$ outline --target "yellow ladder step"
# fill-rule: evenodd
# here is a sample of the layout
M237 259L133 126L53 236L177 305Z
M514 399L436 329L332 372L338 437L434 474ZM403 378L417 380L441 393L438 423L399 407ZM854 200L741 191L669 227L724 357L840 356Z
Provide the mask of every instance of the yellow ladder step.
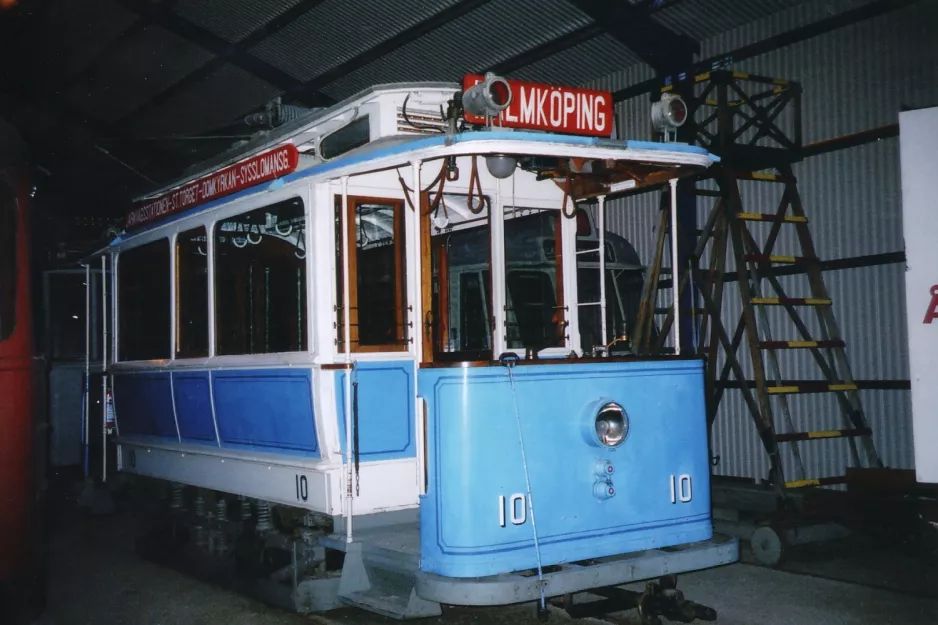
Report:
M845 384L847 383L831 384L823 382L812 383L801 383L797 385L768 386L766 391L770 394L774 394L778 395L785 394L815 393L830 392L855 391L858 389L857 384Z
M780 217L775 214L767 213L738 213L736 218L746 221L754 221L777 222L779 221L787 223L807 223L808 219L805 217L786 215Z
M742 258L745 261L761 262L782 263L794 264L797 263L805 263L817 261L817 258L795 256L779 255L751 254L744 254Z
M846 483L847 479L846 476L839 476L837 477L811 478L802 480L789 481L785 482L785 487L791 489L802 488L814 486L822 486Z
M841 438L847 438L863 436L868 436L872 434L871 429L867 428L861 429L850 429L785 433L776 435L777 442L786 442L806 440Z
M750 301L755 305L796 305L819 306L827 306L832 304L832 300L820 298L793 298L787 297L785 298L755 297Z
M844 341L836 340L817 340L813 341L801 340L778 340L776 341L763 341L758 344L761 349L790 349L821 348L828 349L845 347Z

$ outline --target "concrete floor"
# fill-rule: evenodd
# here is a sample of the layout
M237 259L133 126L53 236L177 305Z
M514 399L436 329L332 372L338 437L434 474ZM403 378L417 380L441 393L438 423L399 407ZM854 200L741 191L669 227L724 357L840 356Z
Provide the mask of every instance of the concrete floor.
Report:
M74 506L57 504L50 545L51 561L48 610L35 625L248 625L301 624L386 625L396 622L352 609L317 616L291 614L159 567L138 557L133 551L133 531L124 512L99 518L75 513ZM686 597L714 607L719 615L717 623L731 625L827 624L831 625L878 624L938 625L938 598L913 596L890 590L741 564L680 576L679 585ZM420 621L426 625L463 625L487 623L537 624L531 606L481 610L447 609L442 618ZM549 622L571 622L563 614L554 612ZM938 576L932 574L930 586L938 595ZM638 623L636 617L619 619L619 623ZM822 574L831 575L829 563Z

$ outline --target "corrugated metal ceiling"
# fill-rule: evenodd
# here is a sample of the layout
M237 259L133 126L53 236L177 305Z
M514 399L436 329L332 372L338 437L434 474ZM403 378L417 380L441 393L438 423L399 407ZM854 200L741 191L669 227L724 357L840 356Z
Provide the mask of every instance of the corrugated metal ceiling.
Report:
M433 31L326 87L325 92L336 99L341 99L373 84L411 80L457 80L467 72L478 71L591 23L590 19L563 0L545 0L539 3L536 12L514 0L495 0L466 15Z
M283 69L300 80L308 80L358 55L450 5L456 4L459 0L426 0L416 3L410 3L406 11L401 10L401 3L395 0L371 0L367 2L350 2L346 0L327 0L251 50L253 54Z
M52 0L44 19L46 32L58 33L41 47L34 62L37 76L73 75L73 79L57 87L71 105L105 123L112 123L140 109L145 119L130 120L131 127L149 125L161 115L174 124L182 124L180 116L218 119L218 114L196 110L206 106L232 112L232 122L249 110L232 110L232 102L256 108L255 93L275 95L328 72L444 12L468 8L449 22L415 33L413 41L404 41L324 86L322 92L336 101L377 83L422 80L458 80L465 72L480 71L594 24L571 0L545 0L534 5L513 0L424 0L406 5L390 0L161 0L92 0L78 4L64 0ZM598 29L574 45L558 47L512 71L511 76L547 82L582 84L641 61L638 55L615 37ZM652 18L676 30L701 39L805 0L664 0L659 3L629 0L650 10ZM194 108L168 115L164 102L189 102ZM239 68L238 79L230 68L220 72L219 54ZM141 105L158 95L160 104L155 111ZM181 84L176 83L204 65L204 69ZM269 69L268 73L252 71L260 64ZM226 75L233 82L219 82Z
M133 124L134 133L140 135L177 135L194 134L230 123L232 119L264 104L279 93L276 88L239 68L226 64L190 88L177 94L158 108L151 110ZM237 90L229 87L234 84L238 85ZM221 144L220 149L228 145Z
M260 26L301 2L303 0L265 0L261 2L250 0L181 0L174 3L172 7L173 12L233 43L242 40Z
M603 75L620 70L624 67L642 62L640 58L611 35L605 34L565 50L547 57L510 74L514 78L527 80L565 84L583 84Z
M749 22L803 3L809 0L684 0L665 7L655 15L655 19L679 33L686 34L698 40L706 39L713 36Z
M121 40L110 55L95 66L93 71L86 80L74 86L67 95L70 101L108 122L112 122L122 118L160 92L210 60L213 56L201 48L170 32L151 24L141 30L136 37Z
M29 52L27 57L17 61L29 64L35 75L49 82L66 79L93 64L111 43L118 38L139 19L137 15L110 0L89 0L81 2L54 2L48 11L39 18L38 35L29 39Z
M32 86L20 107L29 107L38 102L60 114L62 126L49 143L63 136L78 136L76 126L98 136L123 136L128 160L144 160L167 144L132 142L140 132L243 134L250 131L239 120L281 93L287 101L321 106L376 84L401 81L458 81L465 73L482 71L507 61L510 76L538 81L571 84L597 83L613 72L632 66L646 67L637 52L617 37L617 23L599 23L578 8L575 0L545 0L536 3L513 0L423 0L407 3L377 0L45 0L29 19L32 30L19 33L0 23L0 48L11 44L10 31L17 36L19 47L7 56L24 58L11 84ZM666 27L702 40L807 0L628 0ZM186 166L194 151L188 147L182 155L168 151L162 161ZM202 155L219 145L207 139Z

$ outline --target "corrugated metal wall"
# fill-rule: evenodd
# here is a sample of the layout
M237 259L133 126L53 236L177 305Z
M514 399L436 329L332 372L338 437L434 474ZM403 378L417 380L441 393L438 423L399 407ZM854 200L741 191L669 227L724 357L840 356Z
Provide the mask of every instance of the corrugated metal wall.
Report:
M897 123L899 108L938 105L938 48L931 43L932 33L938 30L938 2L923 0L914 5L739 63L732 69L798 81L803 85L803 127L805 143ZM898 139L888 140L810 158L794 167L818 255L824 260L903 251ZM852 370L856 379L909 379L904 302L904 264L825 272L836 316L847 344ZM766 478L768 464L740 391L727 391L713 434L713 451L721 457L716 473ZM887 466L906 468L914 467L909 391L861 391L861 396L882 459ZM718 55L865 3L854 0L803 3L702 42L702 58ZM611 229L630 239L646 263L654 250L657 193L612 203L607 219ZM788 398L796 430L836 429L843 426L833 395L808 395ZM840 475L851 460L846 440L802 442L800 448L809 476ZM617 106L618 136L647 139L649 124L649 97L638 97ZM745 208L753 212L773 211L779 204L780 184L745 182L740 184ZM820 373L807 353L780 353L783 376L792 379L818 378ZM636 65L589 85L614 91L653 77L649 68ZM732 335L740 310L736 283L728 283L724 301L724 323ZM799 338L790 321L779 311L771 311L769 324L774 339ZM791 296L808 295L807 278L791 276L781 281ZM797 253L795 237L781 237L776 253ZM709 202L701 199L698 214L703 225ZM805 315L809 328L817 323ZM776 422L782 422L776 402ZM768 226L753 226L754 233Z

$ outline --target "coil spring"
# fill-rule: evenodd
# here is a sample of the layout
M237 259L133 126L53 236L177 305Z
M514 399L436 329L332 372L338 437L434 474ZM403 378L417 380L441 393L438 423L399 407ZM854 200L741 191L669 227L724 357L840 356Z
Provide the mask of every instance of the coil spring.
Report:
M172 488L172 497L170 507L174 509L178 510L183 508L183 486L179 484L174 484Z
M241 521L249 521L252 517L252 508L250 500L246 498L241 498Z
M204 498L201 494L196 497L195 502L195 512L196 516L201 517L205 517L205 502Z
M205 527L201 525L196 525L194 528L195 539L195 543L197 547L206 548L208 544L208 535L207 531Z
M256 530L261 533L266 532L272 529L272 526L270 518L270 505L266 502L259 502L257 509L257 517Z
M224 524L227 520L227 500L221 499L216 502L215 517L219 522L219 526L216 531L214 539L214 551L223 556L228 550L227 534Z

